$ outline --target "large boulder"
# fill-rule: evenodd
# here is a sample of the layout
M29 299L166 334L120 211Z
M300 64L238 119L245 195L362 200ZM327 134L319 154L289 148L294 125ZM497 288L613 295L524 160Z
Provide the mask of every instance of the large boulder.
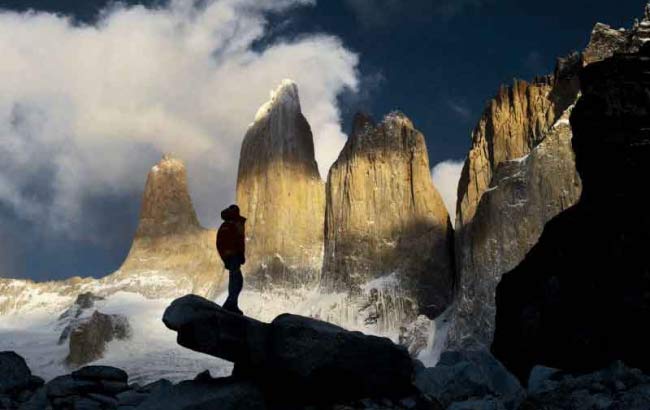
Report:
M446 408L463 409L493 408L513 410L525 399L525 393L517 379L510 373L489 353L485 351L455 351L443 353L439 362L435 367L423 369L417 372L415 384L422 393L436 399Z
M647 352L650 336L644 326L650 319L650 262L646 254L650 246L650 219L648 197L644 190L650 169L650 45L646 45L639 54L618 54L611 58L587 66L580 74L582 96L572 113L573 141L577 168L583 183L583 192L578 204L562 213L547 224L540 239L520 265L504 276L497 289L497 306L496 329L492 350L497 357L522 380L526 380L530 369L537 364L571 371L591 371L607 365L618 358L635 367L650 371L650 356Z
M23 358L14 352L10 351L6 351L4 352L0 352L0 394L2 394L22 388L29 384L31 377L31 372Z
M404 114L395 112L386 116L381 123L375 124L369 117L359 114L355 117L353 131L329 173L326 187L325 252L321 281L329 289L357 294L370 282L375 280L396 281L400 292L395 295L395 308L389 315L411 320L421 313L433 319L451 303L453 282L453 231L448 213L440 195L432 183L427 150L424 137ZM389 318L377 318L385 322Z
M413 363L406 350L387 339L349 331L334 325L314 319L288 314L279 316L270 324L264 323L226 311L218 305L193 295L189 295L173 302L164 313L163 321L169 328L178 332L178 341L182 346L231 361L235 363L235 376L255 381L272 400L284 402L334 402L375 396L386 397L406 397L412 392Z

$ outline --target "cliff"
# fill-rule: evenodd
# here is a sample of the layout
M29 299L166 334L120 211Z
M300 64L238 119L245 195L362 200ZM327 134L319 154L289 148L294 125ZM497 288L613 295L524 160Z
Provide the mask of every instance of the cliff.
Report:
M650 362L647 350L650 339L642 324L650 320L650 281L648 274L650 267L646 255L649 245L650 218L647 212L647 196L638 187L645 185L650 169L650 133L650 43L638 54L621 54L585 67L580 76L582 95L571 115L571 123L574 133L572 145L575 152L577 169L583 181L583 190L579 203L560 214L547 224L539 241L516 268L503 276L497 290L496 332L492 349L496 356L520 378L525 378L533 365L538 364L573 371L590 371L617 359L646 371L650 369Z
M450 303L453 274L452 245L452 230L447 211L439 194L432 184L428 158L424 137L402 113L391 113L378 126L362 115L356 116L353 132L329 173L326 190L327 200L325 223L325 258L323 266L323 283L330 289L358 293L367 282L393 274L401 291L400 300L392 301L405 316L413 316L422 313L434 318Z
M310 127L302 113L296 84L286 79L272 94L271 100L260 108L242 143L237 183L237 201L242 215L249 219L246 224L247 240L247 264L242 268L250 283L259 287L271 285L292 286L315 283L318 279L322 258L324 209L324 187L315 161L313 139Z

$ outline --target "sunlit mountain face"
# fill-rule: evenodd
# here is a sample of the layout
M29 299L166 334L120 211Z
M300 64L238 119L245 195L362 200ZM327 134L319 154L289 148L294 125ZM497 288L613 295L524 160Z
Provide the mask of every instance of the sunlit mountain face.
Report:
M371 366L359 387L385 378L389 361L363 354L347 358L340 347L351 342L351 351L393 351L409 395L382 397L340 396L347 408L410 408L520 408L564 402L609 403L598 408L646 408L647 364L634 323L647 317L647 265L638 255L645 246L645 218L636 198L646 157L645 124L650 6L638 1L622 4L548 1L541 7L513 1L415 1L407 6L395 0L273 1L232 0L131 2L0 2L0 280L0 407L43 399L56 410L94 399L82 391L89 376L109 407L134 399L199 396L227 383L230 400L245 392L275 405L267 365L277 364L278 380L291 380L296 365L304 382L334 377L351 362ZM238 302L244 316L222 310L236 266L223 261L215 246L225 207L239 205L244 286ZM591 240L608 270L629 267L614 279L599 271L586 279L567 270L588 257ZM176 315L174 327L161 320L172 302L193 293ZM598 315L609 318L631 342L621 341L599 327ZM622 228L614 218L628 208L639 223ZM210 332L191 334L201 317L216 324ZM318 352L308 358L282 351L294 341L298 352ZM592 304L611 295L615 308ZM225 340L224 350L204 347ZM592 218L614 213L597 225ZM270 341L263 350L249 344Z

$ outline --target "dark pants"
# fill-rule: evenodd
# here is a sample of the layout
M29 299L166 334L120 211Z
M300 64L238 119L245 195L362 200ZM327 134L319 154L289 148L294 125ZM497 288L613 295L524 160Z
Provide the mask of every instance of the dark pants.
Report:
M229 269L229 275L228 296L223 306L224 309L237 313L242 313L238 306L238 298L243 286L243 277L240 268L243 261L241 257L237 256L233 256L224 261L226 269Z

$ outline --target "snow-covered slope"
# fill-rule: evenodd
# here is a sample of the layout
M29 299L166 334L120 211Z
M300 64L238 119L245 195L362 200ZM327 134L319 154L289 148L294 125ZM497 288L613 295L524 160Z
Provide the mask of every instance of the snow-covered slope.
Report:
M240 305L247 315L268 322L279 314L287 312L318 318L370 334L386 336L409 347L412 353L429 365L437 359L430 353L433 343L433 322L423 317L411 324L405 324L391 305L392 296L397 292L397 283L392 276L367 284L362 295L355 297L334 293L321 293L318 288L306 288L289 290L277 289L267 292L245 290L240 297ZM173 298L148 298L141 294L123 291L107 294L99 283L88 283L83 290L108 295L83 314L90 315L95 309L106 314L119 314L128 317L132 330L132 338L124 341L116 340L109 342L105 356L94 363L112 365L125 369L133 382L145 383L162 378L177 381L192 378L198 373L207 369L214 375L229 375L232 369L232 364L216 358L190 351L176 344L175 333L167 329L161 320L164 311ZM36 375L49 379L72 370L63 363L69 351L67 343L61 345L57 343L64 326L58 317L74 303L77 291L67 296L45 292L40 284L26 294L30 294L20 308L0 316L0 351L13 350L24 357ZM225 292L216 298L217 303L222 303L226 296Z
M199 372L208 368L213 375L228 375L232 365L221 360L185 349L176 344L175 333L168 330L161 321L162 313L171 301L167 299L148 299L139 294L127 292L118 292L101 301L97 301L93 308L107 314L120 314L128 317L132 328L132 337L128 340L110 342L105 357L99 360L94 364L109 364L126 369L132 382L146 382L164 378L174 381L192 378ZM46 298L50 295L43 294L32 299L36 308L18 312L0 317L0 351L12 350L23 356L34 373L47 379L69 372L70 368L66 367L64 360L68 353L68 345L57 343L63 327L58 317L66 308L57 300L51 305Z

